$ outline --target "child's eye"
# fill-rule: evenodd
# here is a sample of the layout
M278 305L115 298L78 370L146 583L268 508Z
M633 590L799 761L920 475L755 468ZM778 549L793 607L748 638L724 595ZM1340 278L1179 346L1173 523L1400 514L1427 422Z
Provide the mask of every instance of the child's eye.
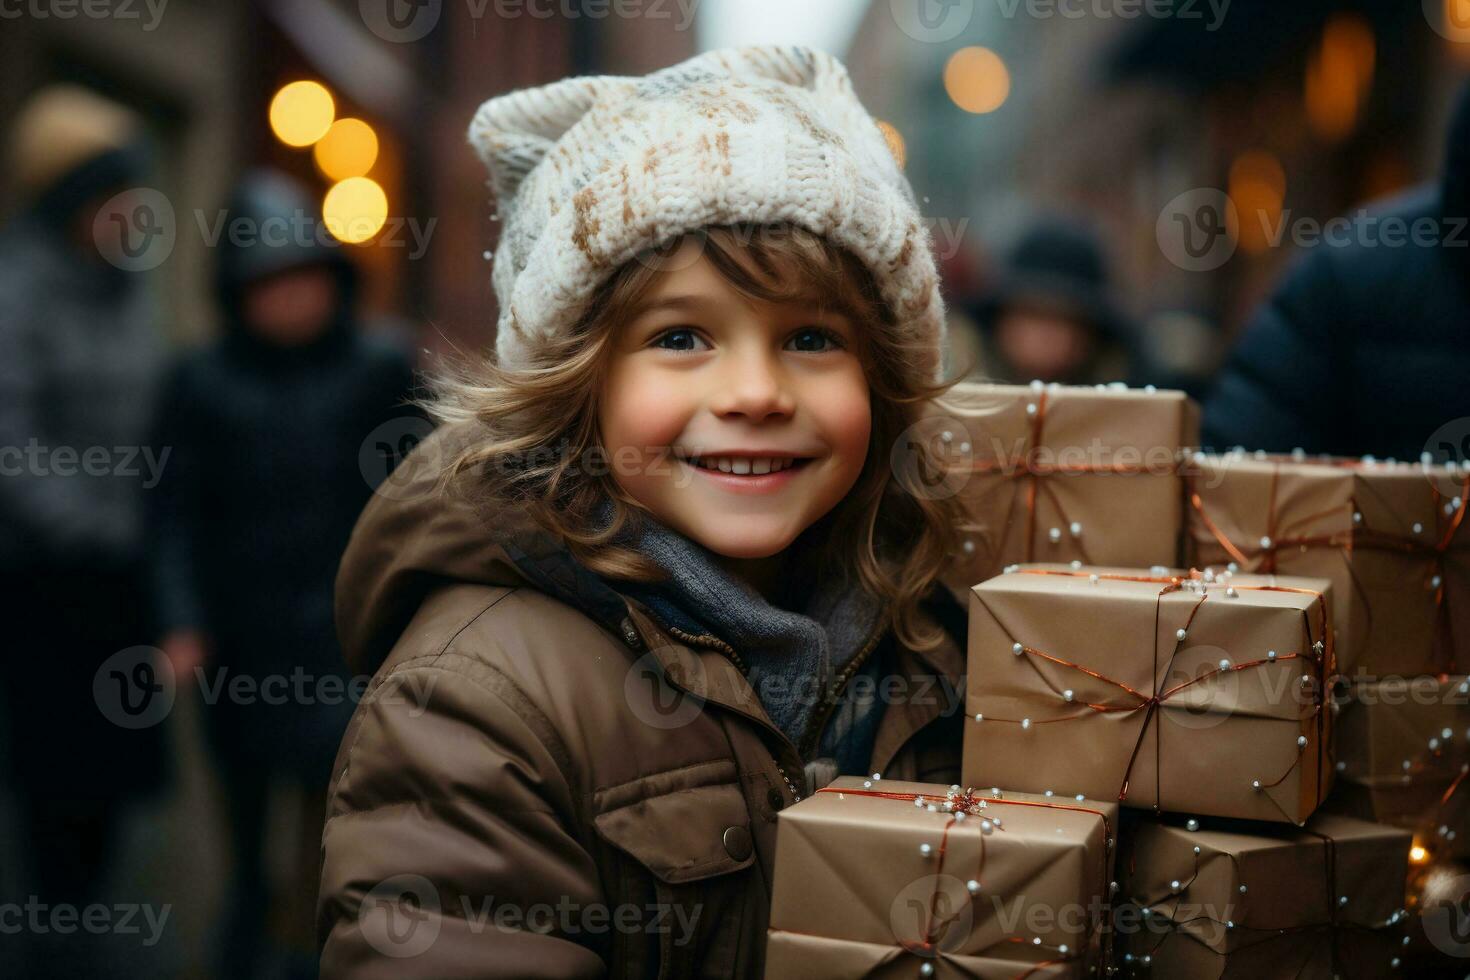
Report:
M687 351L697 349L692 346L693 342L703 343L694 330L687 328L677 328L665 332L654 340L652 346L668 350ZM665 342L674 341L673 346Z
M828 349L841 349L845 347L842 338L836 331L822 327L809 327L799 331L792 337L792 342L797 344L797 349L803 352L821 352ZM815 342L819 345L825 340L831 346L826 348L819 346L815 347L801 346Z

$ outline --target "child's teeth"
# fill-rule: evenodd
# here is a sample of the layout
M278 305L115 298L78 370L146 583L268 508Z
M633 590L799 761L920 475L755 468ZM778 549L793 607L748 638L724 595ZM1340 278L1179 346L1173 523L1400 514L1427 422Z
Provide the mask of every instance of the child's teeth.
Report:
M784 458L710 457L699 457L690 459L694 464L706 469L739 475L764 475L783 471L795 465L795 460Z

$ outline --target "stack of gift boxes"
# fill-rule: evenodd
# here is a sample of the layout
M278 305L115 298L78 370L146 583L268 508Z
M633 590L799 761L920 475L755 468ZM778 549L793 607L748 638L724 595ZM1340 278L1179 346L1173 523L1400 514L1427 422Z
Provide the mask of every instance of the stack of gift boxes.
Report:
M1463 528L1470 471L1419 464L1198 454L1196 407L1180 392L1047 386L961 385L932 421L969 514L948 584L969 601L968 669L962 783L947 787L845 776L780 815L767 970L768 977L1372 977L1402 975L1448 951L1418 919L1425 883L1455 882L1470 844L1470 682L1470 528Z
M1470 613L1470 531L1466 519L1470 470L1399 461L1310 459L1300 453L1283 457L1237 451L1217 456L1193 455L1184 466L1189 554L1196 566L1238 568L1280 575L1320 575L1330 580L1340 675L1332 703L1336 715L1335 788L1325 808L1411 832L1407 960L1429 965L1445 950L1467 953L1462 937L1435 936L1424 915L1437 883L1457 881L1466 870L1458 863L1470 855Z

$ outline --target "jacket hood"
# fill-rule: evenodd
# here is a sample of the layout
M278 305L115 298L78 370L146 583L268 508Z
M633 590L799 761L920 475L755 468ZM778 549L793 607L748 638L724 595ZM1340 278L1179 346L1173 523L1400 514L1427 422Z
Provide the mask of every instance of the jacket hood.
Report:
M288 174L262 168L244 176L232 194L218 231L215 288L231 340L267 354L268 342L257 340L243 322L242 293L250 284L287 271L314 266L327 267L337 280L339 300L336 316L321 338L306 346L312 349L333 347L351 332L358 289L357 271L343 250L347 247L334 239L326 228L307 189ZM311 350L298 352L310 356Z
M340 245L331 237L305 187L293 178L277 171L261 169L251 172L240 181L229 199L218 250L217 287L224 298L250 283L283 271L314 265L326 265L339 271L352 269Z
M522 508L500 504L493 509L474 500L461 482L436 491L435 484L444 463L477 434L475 425L442 426L423 440L377 490L358 520L340 564L335 589L336 626L344 655L353 672L371 674L381 665L426 596L434 589L456 582L509 587L531 586L569 603L622 637L629 606L622 596L574 559L562 540L536 524Z

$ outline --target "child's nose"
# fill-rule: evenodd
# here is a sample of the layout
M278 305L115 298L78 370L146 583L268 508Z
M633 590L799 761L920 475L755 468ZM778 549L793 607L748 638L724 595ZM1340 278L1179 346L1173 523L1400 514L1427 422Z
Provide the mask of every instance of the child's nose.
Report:
M728 358L718 383L718 390L711 403L712 411L721 416L744 416L753 421L762 421L772 416L789 415L795 408L788 377L779 367L774 358L760 352L750 352L742 356Z

